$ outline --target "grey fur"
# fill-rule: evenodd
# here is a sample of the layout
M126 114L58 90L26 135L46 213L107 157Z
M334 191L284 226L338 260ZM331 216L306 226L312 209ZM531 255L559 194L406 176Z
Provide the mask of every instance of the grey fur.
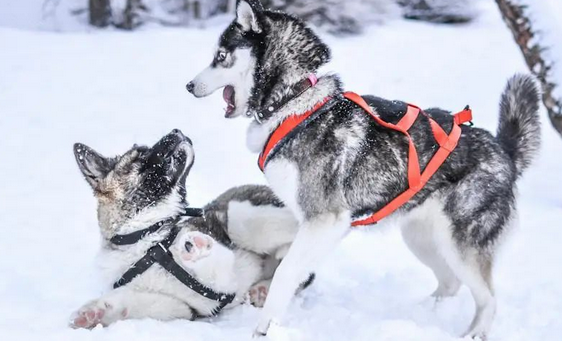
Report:
M121 156L105 157L91 148L83 144L77 143L74 147L75 157L80 169L88 183L92 186L95 196L99 199L98 214L100 221L100 226L107 240L117 233L117 229L142 211L150 211L175 193L177 202L172 205L173 209L168 212L164 213L164 217L173 216L180 213L188 204L185 194L185 184L192 162L186 165L185 152L179 151L180 157L175 159L175 167L185 170L174 177L168 176L172 171L160 172L153 175L153 169L162 170L167 170L169 165L173 164L169 158L158 158L156 167L145 165L151 161L155 147L150 147L136 145ZM270 206L282 208L283 204L266 185L245 185L229 189L204 207L204 217L184 219L178 223L185 227L211 235L226 246L231 246L231 242L228 236L228 209L231 202L247 202L255 206ZM162 140L171 141L178 132L165 135Z
M514 161L519 175L528 167L531 162L532 157L538 150L540 146L540 124L538 114L538 100L540 92L535 80L530 77L522 75L516 75L509 81L500 101L500 117L497 135L498 140L504 149Z
M115 234L124 234L143 229L171 217L180 216L188 205L185 197L186 179L194 159L191 141L178 130L174 130L151 147L136 145L122 155L108 158L81 143L74 144L74 153L78 165L98 200L98 217L104 248L125 259L125 265L129 266L142 257L148 248L166 237L173 225L163 225L159 231L145 237L134 245L116 246L109 241ZM246 185L230 189L204 207L204 216L181 219L174 224L182 228L180 233L197 231L209 236L216 242L232 250L241 269L234 269L237 278L233 283L239 284L236 302L241 303L250 285L268 281L273 275L274 267L279 264L277 252L279 248L286 248L294 236L296 225L288 226L282 242L268 242L268 249L260 245L254 248L251 241L243 241L244 247L239 246L236 239L241 235L253 235L257 241L272 239L267 219L262 215L258 217L246 216L241 219L249 225L240 227L249 230L244 234L229 235L231 205L235 202L241 204L246 203L253 209L273 210L294 220L290 213L267 186L257 185ZM190 308L198 307L198 313L205 315L217 308L218 302L205 301L205 305L198 301L193 307L189 297L184 297L179 305L186 304ZM174 288L166 287L152 288L149 280L140 290L138 283L133 285L135 291L162 292L166 295L176 292ZM162 318L174 317L174 311L161 311ZM156 316L149 312L139 311L134 316ZM194 318L189 310L180 316L184 318ZM129 251L138 254L137 258L129 259ZM274 265L273 269L266 269L266 263Z
M282 203L274 194L269 187L261 185L244 185L229 189L204 207L204 216L191 218L181 223L187 228L194 229L209 235L226 246L235 247L232 242L228 232L228 211L230 203L235 202L248 202L252 205L257 206L262 206L285 207Z
M539 145L540 133L538 114L539 92L532 77L519 75L509 81L500 102L500 119L497 137L480 128L463 125L461 138L456 148L420 192L398 210L417 227L403 230L406 242L421 261L433 270L439 282L436 297L455 294L461 283L469 285L476 302L477 312L468 334L474 336L485 336L495 312L491 272L495 250L515 213L516 180L530 163ZM252 121L247 142L254 151L260 151L271 132L288 116L308 110L328 96L332 99L307 123L305 128L293 134L270 155L265 173L274 191L302 221L301 227L322 225L326 231L336 231L350 212L356 217L377 211L408 188L407 174L408 144L403 134L381 127L359 107L342 96L342 88L337 75L320 77L317 85L289 101L285 106L264 120ZM264 10L254 0L250 0L251 18L255 18L259 29L241 29L236 19L223 34L219 42L219 50L225 50L235 58L238 51L250 49L254 60L248 73L255 75L248 103L236 103L237 107L246 108L248 116L266 110L268 105L290 95L292 86L316 70L329 60L330 52L326 45L298 19L283 13ZM293 259L291 264L282 263L277 287L280 297L288 297L283 285L292 287L299 276L323 256L319 248L319 254L305 253L315 258L304 265L298 263L298 255L304 255L305 245L311 245L313 232L302 232L302 239L297 238L286 259ZM425 167L437 148L427 117L421 114L409 131L418 152L421 169ZM405 103L364 96L377 114L387 121L397 123L407 107ZM256 331L259 335L266 333L270 321L280 315L287 305L278 298L265 311ZM191 82L187 89L199 97L209 95L210 91L203 91L211 73L222 72L213 65ZM449 134L454 117L447 111L433 108L425 111ZM240 80L230 79L226 84L239 84ZM287 189L287 182L294 183L295 189ZM432 239L439 233L444 236L441 240ZM298 250L291 254L295 245L300 245ZM326 226L325 221L331 221L334 226ZM442 254L445 247L452 249Z

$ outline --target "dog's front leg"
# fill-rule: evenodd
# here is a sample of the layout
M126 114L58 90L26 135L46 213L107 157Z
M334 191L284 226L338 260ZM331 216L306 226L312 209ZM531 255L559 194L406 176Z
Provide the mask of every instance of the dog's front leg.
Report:
M304 221L299 230L294 241L285 257L275 272L271 286L257 327L253 336L265 336L272 321L278 321L284 314L299 284L313 271L315 266L336 246L349 228L351 221L349 212L342 212L338 213L325 213Z
M73 328L84 328L91 329L98 325L107 326L119 320L145 318L152 318L162 320L169 320L178 318L193 319L192 311L188 305L181 301L170 296L152 292L137 291L126 287L121 287L110 292L98 299L88 302L78 310L71 316L70 325Z

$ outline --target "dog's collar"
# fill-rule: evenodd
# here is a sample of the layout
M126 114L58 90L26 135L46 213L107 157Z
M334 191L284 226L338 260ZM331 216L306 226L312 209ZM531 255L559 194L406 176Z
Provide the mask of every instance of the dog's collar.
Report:
M254 117L257 122L261 124L265 120L271 117L273 113L277 111L287 104L288 102L304 93L308 89L315 86L318 81L317 76L311 73L308 77L295 84L292 88L291 94L287 96L282 97L279 101L276 101L267 106L267 108L260 110L254 112Z
M200 208L187 207L182 213L177 216L172 217L158 222L144 229L136 231L126 234L118 234L112 237L110 241L112 244L120 246L125 245L131 245L136 243L146 236L156 232L164 226L176 221L176 222L183 217L202 217L204 214L204 210Z

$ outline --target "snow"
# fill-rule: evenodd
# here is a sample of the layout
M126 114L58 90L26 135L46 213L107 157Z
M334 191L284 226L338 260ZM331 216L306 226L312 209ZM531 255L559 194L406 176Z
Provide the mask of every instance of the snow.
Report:
M0 340L171 340L248 340L260 310L245 305L226 312L213 320L160 322L152 320L123 321L104 329L74 330L67 327L68 315L87 301L98 296L104 290L94 263L99 241L93 195L77 169L72 153L72 143L80 141L107 155L123 152L134 143L151 144L173 128L179 128L195 142L196 162L188 181L188 196L193 205L201 205L233 185L264 182L254 155L245 149L245 119L224 120L220 92L206 99L195 99L184 90L185 83L211 61L212 52L222 27L216 26L205 30L152 28L133 33L87 30L69 34L0 27L0 226L3 232L0 241ZM319 270L316 283L293 302L283 326L272 328L271 340L453 340L468 327L474 308L469 291L463 287L458 296L436 304L427 297L437 286L431 272L414 258L401 240L396 221L390 220L370 229L351 232ZM481 17L470 25L442 26L397 20L368 30L365 35L346 39L324 36L333 49L334 59L324 71L339 72L349 90L392 98L401 98L424 107L437 106L461 110L468 102L474 110L474 123L495 131L499 96L509 75L526 70L521 56L492 1L480 2ZM540 156L519 184L519 223L502 245L494 272L499 309L489 340L559 340L562 333L562 276L560 272L562 229L561 141L551 128L543 110L543 145Z

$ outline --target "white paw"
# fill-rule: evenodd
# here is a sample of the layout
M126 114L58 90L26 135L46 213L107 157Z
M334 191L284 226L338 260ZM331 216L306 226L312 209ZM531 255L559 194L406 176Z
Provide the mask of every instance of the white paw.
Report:
M462 335L463 338L470 338L474 340L483 341L487 341L487 335L485 332L481 331L470 331Z
M120 315L121 318L125 318L128 313L126 308L122 309L119 312L110 304L101 300L95 300L82 307L72 315L69 323L70 327L77 329L82 328L91 329L95 327L99 324L106 326L114 322L120 318L115 315Z
M253 338L259 338L264 337L267 335L269 328L271 324L271 320L269 319L262 319L258 324L258 325L254 331L253 336Z
M179 252L179 256L183 261L188 262L194 262L206 257L210 254L214 243L214 240L209 236L205 234L195 231L184 233L184 235L180 238L177 248Z
M457 296L456 295L458 292L460 287L460 283L454 283L447 285L440 283L437 289L432 293L431 297L434 297L436 300L438 302L445 298Z
M256 284L251 287L248 295L249 297L249 302L256 307L260 308L264 306L267 296L269 288L270 281L263 281Z

